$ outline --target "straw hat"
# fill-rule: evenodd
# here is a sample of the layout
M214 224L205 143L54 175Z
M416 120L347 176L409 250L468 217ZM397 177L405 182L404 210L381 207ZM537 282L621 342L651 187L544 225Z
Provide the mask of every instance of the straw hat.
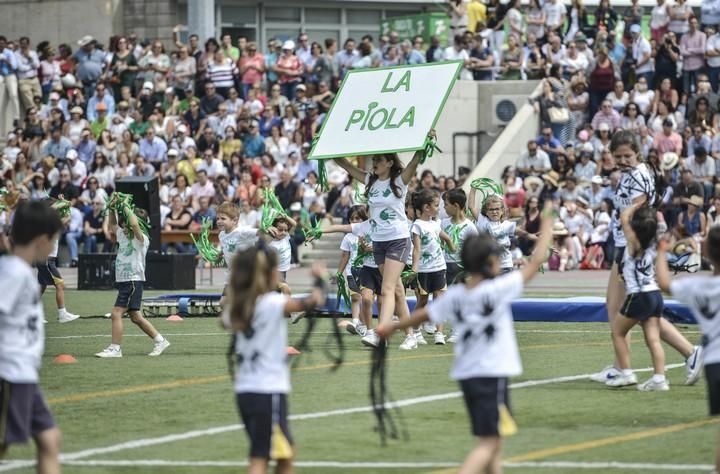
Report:
M560 175L556 172L554 171L550 171L550 172L542 175L542 179L555 187L558 187Z
M544 185L543 180L535 176L527 176L523 181L523 185L526 190L530 190L531 189L531 185L535 185L539 188L542 188Z
M679 161L679 158L677 154L673 152L667 152L663 154L661 162L661 168L663 171L667 171L671 170L676 167Z
M567 236L569 233L563 222L559 221L553 224L553 228L552 232L554 236Z
M95 41L95 39L90 35L86 35L81 38L77 43L80 47L83 47Z
M702 197L698 195L692 195L689 200L689 204L693 205L693 206L701 208L703 206L704 202L703 197Z

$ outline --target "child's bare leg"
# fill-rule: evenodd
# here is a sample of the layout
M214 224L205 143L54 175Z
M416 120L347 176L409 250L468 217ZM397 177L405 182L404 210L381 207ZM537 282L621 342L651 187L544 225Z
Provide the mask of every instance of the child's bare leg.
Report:
M144 317L140 311L135 310L130 312L130 317L132 322L138 326L142 331L152 339L154 339L159 333L149 321Z
M56 293L55 297L56 301L57 309L65 308L64 282L60 281L55 282Z
M622 315L618 315L615 319L613 323L612 338L618 369L631 369L629 345L626 336L630 330L638 322Z
M247 474L267 474L268 460L264 458L258 458L250 457L249 464Z
M59 457L61 441L61 433L58 427L54 427L44 431L35 437L35 441L37 448L37 474L59 474L61 471Z
M612 265L612 266L607 288L606 306L611 333L611 339L614 331L615 323L617 319L622 317L619 312L626 295L624 285L619 276L618 267L617 263ZM626 342L629 348L629 346L631 339L629 331L626 337ZM620 364L616 357L613 364L615 368L619 368Z
M395 312L400 320L409 319L410 317L410 313L409 308L407 304L405 290L404 286L400 277L397 277L397 283L395 289L395 297L394 301L395 305ZM413 334L413 328L407 328L405 332L408 334Z
M442 296L445 292L445 290L441 290L433 293L433 301L434 301ZM444 324L438 324L440 325L436 325L436 329L439 333L443 333L444 328Z
M650 352L652 360L655 375L665 375L665 356L660 337L660 329L659 318L651 317L648 320L641 322L646 344Z
M361 291L361 306L360 317L361 321L365 324L368 329L372 329L372 311L374 299L374 294L371 289L363 288Z
M479 437L477 445L467 455L458 473L459 474L475 474L488 472L491 461L494 461L495 454L498 449L500 441L500 437Z
M361 301L360 295L356 293L352 293L350 296L351 300L351 316L353 320L360 319L360 299Z
M502 438L498 438L497 447L487 469L488 474L502 474Z
M126 308L119 307L115 306L117 307L113 307L111 314L112 334L112 344L121 345L123 336L123 323L122 318L125 312L126 312Z
M694 347L671 322L661 317L659 323L660 339L665 342L686 358L690 357L694 349Z
M293 474L293 463L292 459L287 459L285 460L278 460L275 471L276 474Z
M718 436L717 448L716 451L715 467L715 471L719 473L720 473L720 433Z

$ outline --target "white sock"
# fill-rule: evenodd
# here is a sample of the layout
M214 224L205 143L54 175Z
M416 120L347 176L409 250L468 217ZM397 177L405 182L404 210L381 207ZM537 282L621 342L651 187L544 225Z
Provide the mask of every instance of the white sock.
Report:
M66 313L66 308L64 307L60 308L58 308L58 312L59 314L63 314Z
M356 326L362 323L360 321L359 319L352 319L353 326L354 325Z
M652 380L656 383L661 383L665 381L666 379L666 378L664 374L655 374L652 376Z
M160 334L158 334L153 338L154 342L158 343L163 341L164 339L162 335Z
M623 376L629 376L633 374L633 373L632 369L622 369L622 372Z
M119 351L121 350L121 346L117 344L111 344L109 347L109 349L117 351Z

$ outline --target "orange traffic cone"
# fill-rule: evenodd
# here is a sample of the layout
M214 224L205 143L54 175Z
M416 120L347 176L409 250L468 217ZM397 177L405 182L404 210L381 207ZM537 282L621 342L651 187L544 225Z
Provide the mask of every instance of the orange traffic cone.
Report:
M61 354L57 356L53 359L53 363L58 364L70 364L77 363L77 359L73 356L68 354Z

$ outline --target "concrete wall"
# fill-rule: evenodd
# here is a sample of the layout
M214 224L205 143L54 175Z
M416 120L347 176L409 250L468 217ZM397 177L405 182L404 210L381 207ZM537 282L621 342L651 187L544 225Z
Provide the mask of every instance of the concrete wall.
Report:
M103 43L107 43L108 38L116 31L122 28L123 21L122 16L121 0L52 0L48 1L28 0L0 0L0 33L10 39L16 39L22 36L30 36L33 45L45 39L55 46L61 43L68 43L77 50L77 40L88 34L93 36Z
M437 153L423 165L420 169L430 169L437 175L456 175L458 166L466 166L473 169L502 133L504 128L491 124L495 113L492 107L492 95L520 95L529 96L537 87L539 81L457 81L447 101L436 127L438 138L438 145L443 153ZM453 134L461 132L474 133L480 131L485 132L481 135L479 146L474 138L458 137L456 141L456 159L454 164L452 155ZM403 155L403 160L407 161L412 155ZM531 132L536 132L537 124Z

